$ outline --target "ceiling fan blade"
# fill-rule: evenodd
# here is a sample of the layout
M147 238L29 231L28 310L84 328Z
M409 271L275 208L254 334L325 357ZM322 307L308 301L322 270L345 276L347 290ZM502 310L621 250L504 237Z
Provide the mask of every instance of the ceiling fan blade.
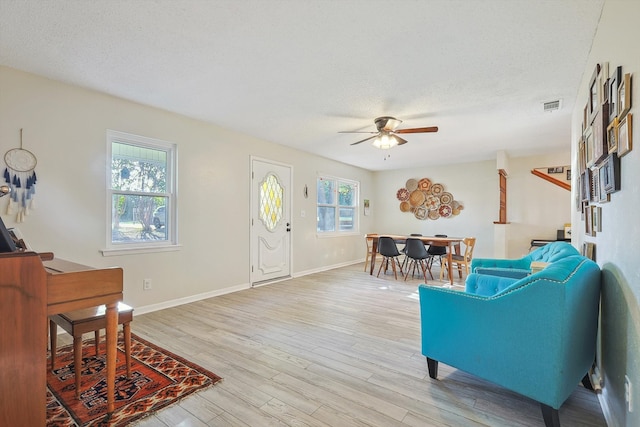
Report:
M439 131L437 126L432 126L430 127L413 128L407 129L402 129L394 131L394 132L399 134L412 133L424 133L435 132Z
M391 137L395 139L397 141L397 145L402 145L408 142L408 141L398 136L399 135L392 134Z
M378 136L376 132L376 135L374 135L370 137L363 139L359 141L355 142L349 145L356 145L369 140L376 138Z
M376 134L379 132L369 131L340 131L337 133L350 133L348 134L357 133Z

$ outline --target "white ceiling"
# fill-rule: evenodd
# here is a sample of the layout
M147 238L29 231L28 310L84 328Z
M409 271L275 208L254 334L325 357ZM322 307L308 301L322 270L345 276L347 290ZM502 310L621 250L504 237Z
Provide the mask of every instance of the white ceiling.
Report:
M0 0L0 64L189 116L273 142L372 170L384 170L492 159L503 149L511 157L568 149L570 142L570 122L578 87L605 0L345 0L341 1L303 0L85 0ZM403 135L410 143L385 152L366 143L350 146L367 135L337 133L341 131L375 131L374 118L388 114L404 121L400 128L439 126L439 133ZM560 111L543 113L543 102L562 99Z

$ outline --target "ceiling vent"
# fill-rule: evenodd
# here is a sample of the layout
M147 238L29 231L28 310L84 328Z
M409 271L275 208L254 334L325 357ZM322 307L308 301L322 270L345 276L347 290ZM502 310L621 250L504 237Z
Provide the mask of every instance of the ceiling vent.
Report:
M544 112L550 112L558 110L561 108L561 100L553 100L555 101L544 102L543 106Z

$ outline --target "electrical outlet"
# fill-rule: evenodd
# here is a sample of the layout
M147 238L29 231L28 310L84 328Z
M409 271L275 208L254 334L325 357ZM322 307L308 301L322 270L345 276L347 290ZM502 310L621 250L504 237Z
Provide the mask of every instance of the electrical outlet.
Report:
M147 279L143 279L143 290L151 290L152 288L152 280L149 278L145 278Z
M625 377L624 389L625 395L625 400L627 404L628 412L632 412L633 407L632 406L633 397L632 392L632 385L630 380L628 376L626 374Z

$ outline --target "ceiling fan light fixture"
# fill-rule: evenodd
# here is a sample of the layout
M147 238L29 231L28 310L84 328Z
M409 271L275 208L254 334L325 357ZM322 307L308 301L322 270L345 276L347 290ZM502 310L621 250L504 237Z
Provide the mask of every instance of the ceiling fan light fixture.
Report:
M377 148L382 149L389 149L394 147L399 144L398 139L394 135L387 133L382 133L374 139L372 145Z

